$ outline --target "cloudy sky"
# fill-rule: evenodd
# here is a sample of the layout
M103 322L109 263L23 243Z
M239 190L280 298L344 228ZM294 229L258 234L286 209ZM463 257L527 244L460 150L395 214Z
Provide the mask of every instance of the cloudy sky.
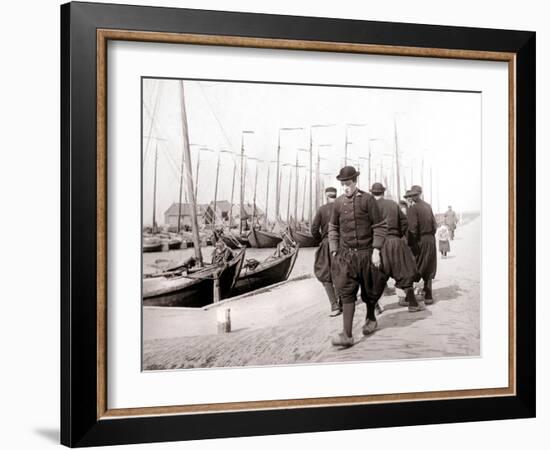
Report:
M457 211L476 211L480 209L481 133L481 93L421 91L356 87L285 85L256 83L197 81L185 80L184 86L190 142L198 145L192 147L193 171L195 177L197 155L200 151L200 165L198 182L198 203L213 201L217 158L220 150L231 151L220 153L218 200L230 200L234 168L236 163L235 202L238 202L239 168L242 130L252 130L254 134L245 136L245 154L252 158L246 163L245 201L252 201L255 174L258 170L257 201L260 208L265 209L268 163L276 159L279 128L298 127L303 130L281 131L281 162L288 165L282 168L281 197L281 215L286 218L289 178L291 173L291 211L294 211L296 154L302 167L299 171L298 210L300 216L303 204L304 178L308 172L309 156L303 149L308 149L312 131L314 163L319 152L321 159L321 182L326 186L338 186L335 177L343 163L347 129L348 137L348 164L360 166L360 187L367 190L369 144L371 153L371 182L383 181L394 194L397 189L395 170L395 127L397 134L401 174L400 183L401 196L411 184L424 184L425 200L433 204L434 210L444 210L450 203ZM179 174L182 152L179 80L143 79L143 221L150 225L152 218L153 183L155 149L158 153L157 184L157 222L164 223L163 212L179 197ZM275 204L275 164L270 163L269 214L273 218ZM330 127L310 129L315 124L330 124ZM208 149L199 151L199 145ZM307 195L305 209L307 215Z

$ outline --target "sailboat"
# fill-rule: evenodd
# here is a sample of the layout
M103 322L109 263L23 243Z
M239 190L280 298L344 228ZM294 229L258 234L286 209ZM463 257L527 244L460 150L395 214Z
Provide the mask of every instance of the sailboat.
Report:
M219 268L211 265L196 269L187 270L184 266L146 277L143 281L143 306L159 306L202 307L214 302L215 279L217 275L219 285L219 299L225 299L233 294L233 288L241 271L244 260L245 250L243 247L234 257L218 274Z
M296 175L295 186L295 197L294 212L295 220L293 226L288 219L288 228L291 238L302 247L317 247L319 244L309 231L307 231L298 228L298 222L297 218L298 212L298 199L299 175L298 152L297 152L295 168ZM310 140L310 149L302 149L310 153L309 180L310 189L309 204L309 222L311 225L312 207L312 196L311 192L312 186L312 172L311 159L312 145ZM304 187L304 201L302 207L305 208L305 184ZM303 210L302 215L303 217Z
M255 228L252 228L248 237L251 247L256 248L275 248L282 241L282 237L275 233Z
M183 179L183 171L186 170L186 189L191 201L191 215L193 244L195 255L193 268L190 263L180 265L160 273L148 275L143 278L143 305L148 306L178 306L201 307L225 298L230 295L240 273L244 259L245 249L241 249L233 254L233 258L221 265L203 265L203 261L200 243L195 196L190 165L190 154L184 90L184 81L180 80L180 98L183 148L182 157L180 189L180 206L181 202Z
M300 231L295 228L290 227L289 232L293 240L297 242L301 247L316 247L320 244L309 232L305 231Z
M232 291L232 295L239 295L287 280L293 269L299 250L299 245L287 239L286 239L278 245L274 254L270 256L262 262L254 266L246 264L243 267Z
M163 244L161 239L159 237L153 236L145 236L147 237L143 237L142 247L142 251L145 253L152 252L158 252L162 251Z

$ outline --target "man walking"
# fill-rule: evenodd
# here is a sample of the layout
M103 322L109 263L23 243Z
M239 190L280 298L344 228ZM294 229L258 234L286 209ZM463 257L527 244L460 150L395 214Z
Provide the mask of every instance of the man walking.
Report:
M437 224L431 206L426 202L420 198L421 192L421 188L413 186L410 193L412 205L409 209L407 217L410 232L417 246L416 260L417 264L417 269L424 282L424 299L426 304L433 304L432 287L432 281L435 277L437 266L437 252L435 240L435 235L437 228Z
M326 204L322 205L317 212L312 222L311 233L316 241L321 243L315 252L314 273L316 277L322 284L328 296L331 308L330 316L335 317L342 313L342 306L333 285L331 273L331 258L328 240L328 227L337 194L337 189L333 187L329 187L325 189Z
M371 193L376 199L383 217L387 224L387 236L381 251L382 269L386 277L386 282L391 276L395 281L395 287L404 291L406 296L404 301L410 312L420 311L425 309L424 301L417 302L414 292L413 283L420 280L420 276L417 271L415 258L403 238L407 234L408 228L407 219L397 203L391 200L384 198L385 188L381 183L374 183L371 188Z
M449 230L450 234L450 239L454 241L454 236L455 230L457 226L457 222L458 222L456 213L452 210L452 206L450 205L449 205L447 210L444 215L444 222Z
M380 269L380 254L387 232L387 227L376 201L373 196L357 188L357 178L360 174L353 166L344 166L337 177L344 189L344 194L336 199L329 224L329 245L332 257L332 280L342 302L343 312L343 332L332 338L332 345L347 347L354 345L352 330L357 292L361 287L361 298L366 304L367 311L366 320L362 330L364 335L374 332L377 327L375 315L375 305L383 293L386 280Z

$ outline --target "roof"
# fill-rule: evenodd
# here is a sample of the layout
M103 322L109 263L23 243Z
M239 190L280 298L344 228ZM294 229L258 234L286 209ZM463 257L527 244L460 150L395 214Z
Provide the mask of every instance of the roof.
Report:
M229 201L225 200L221 200L216 202L216 211L219 212L229 212L231 208L231 205ZM208 206L208 207L213 208L214 202L212 201Z
M179 203L174 202L165 212L164 214L170 216L177 216L179 213ZM181 216L191 215L191 203L181 203ZM201 204L197 205L197 215L203 215L208 205Z

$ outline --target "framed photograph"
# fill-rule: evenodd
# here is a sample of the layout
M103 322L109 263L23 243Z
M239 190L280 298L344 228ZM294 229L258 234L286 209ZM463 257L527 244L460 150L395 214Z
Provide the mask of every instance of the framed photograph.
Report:
M535 36L532 32L72 2L61 7L61 175L62 228L61 233L61 442L71 447L535 417Z

